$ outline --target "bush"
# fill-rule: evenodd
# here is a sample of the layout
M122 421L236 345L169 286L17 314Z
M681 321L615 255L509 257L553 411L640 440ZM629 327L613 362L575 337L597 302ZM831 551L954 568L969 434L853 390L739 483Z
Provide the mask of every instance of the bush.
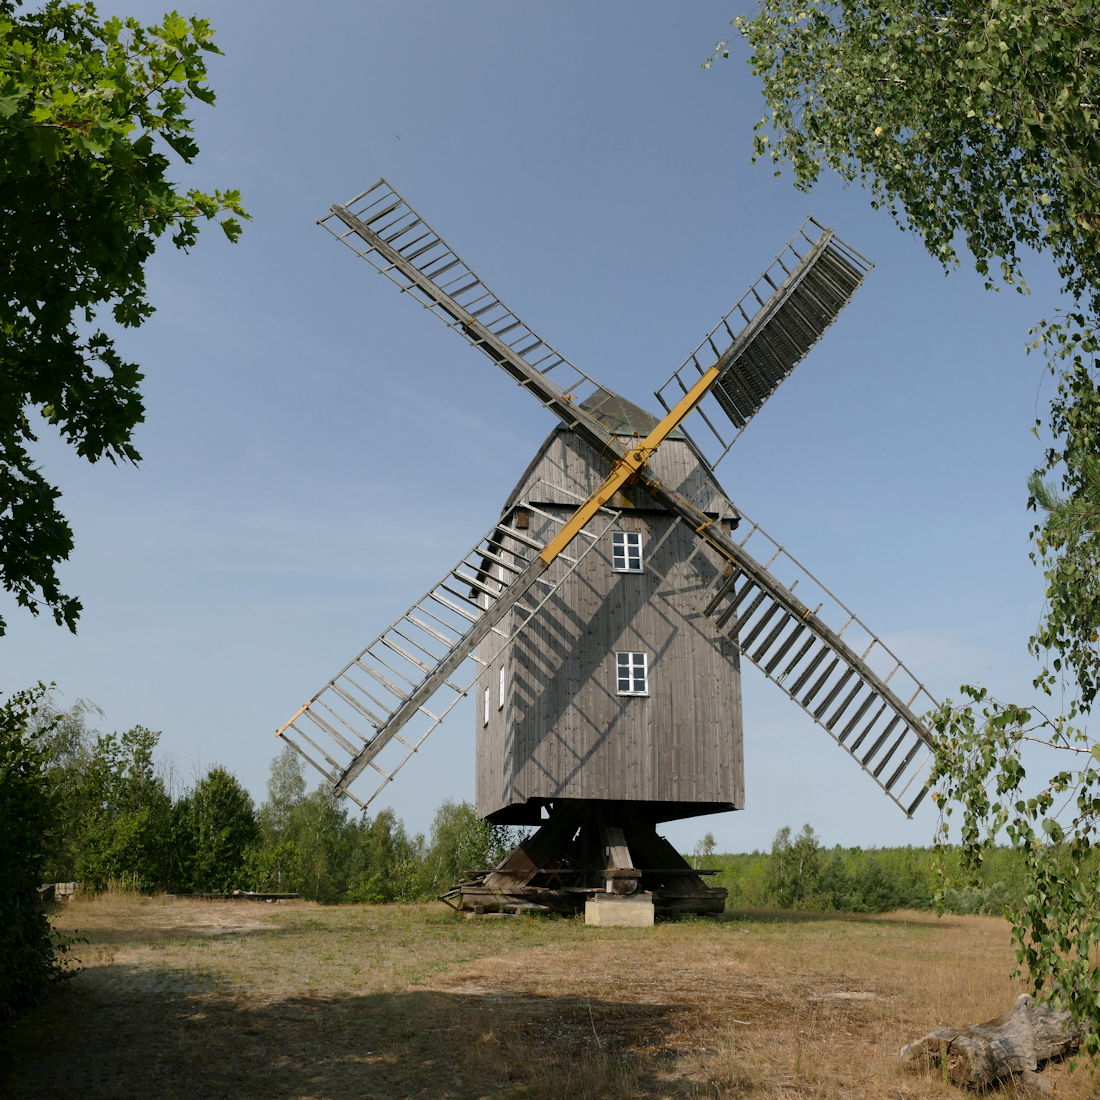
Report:
M960 915L980 915L1003 916L1009 902L1009 893L1004 883L996 882L988 885L961 885L945 888L942 895L942 906L944 911Z
M42 998L49 982L65 975L64 944L55 938L39 902L38 889L50 850L50 827L53 814L52 789L45 773L46 754L43 743L46 731L36 728L34 718L46 700L47 690L41 683L36 688L17 693L0 705L0 960L0 1018Z

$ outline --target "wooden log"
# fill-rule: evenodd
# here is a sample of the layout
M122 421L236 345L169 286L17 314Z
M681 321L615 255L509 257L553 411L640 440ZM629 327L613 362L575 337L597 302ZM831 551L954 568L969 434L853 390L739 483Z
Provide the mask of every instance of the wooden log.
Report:
M1083 1034L1067 1012L1053 1009L1024 993L1010 1012L981 1024L963 1029L941 1027L900 1049L899 1060L911 1069L938 1068L945 1070L947 1078L956 1085L985 1089L1006 1078L1017 1077L1017 1083L1039 1092L1053 1092L1053 1087L1036 1072L1046 1062L1076 1053Z

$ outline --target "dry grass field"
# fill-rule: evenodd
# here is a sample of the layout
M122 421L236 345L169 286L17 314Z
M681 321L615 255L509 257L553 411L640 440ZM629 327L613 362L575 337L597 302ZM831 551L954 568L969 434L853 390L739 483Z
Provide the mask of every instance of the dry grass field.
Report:
M648 1097L916 1100L962 1095L934 1075L914 1076L895 1067L899 1045L941 1024L973 1024L1009 1009L1016 995L1007 925L997 920L903 912L880 918L822 917L803 914L728 913L721 919L668 923L644 930L586 928L581 921L527 917L465 920L439 905L325 908L307 903L220 902L111 896L73 903L56 915L56 925L86 938L77 949L84 971L14 1026L0 1051L0 1095L175 1098ZM1062 1098L1100 1096L1100 1077L1051 1066Z

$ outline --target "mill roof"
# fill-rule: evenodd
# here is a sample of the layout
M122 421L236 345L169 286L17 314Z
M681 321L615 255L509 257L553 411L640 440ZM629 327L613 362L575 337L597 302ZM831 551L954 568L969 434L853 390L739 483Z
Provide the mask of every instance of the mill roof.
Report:
M658 424L658 419L650 413L618 394L601 387L578 406L590 414L615 435L645 437ZM687 437L677 428L667 438L682 439Z
M610 464L609 458L596 452L589 444L560 423L549 434L507 498L503 510L506 515L531 486L534 475L538 471L543 503L576 504L598 486ZM688 434L678 429L667 436L668 446L661 447L653 457L652 469L660 480L694 501L702 510L732 517L737 515L736 509L717 481L708 463ZM578 405L610 433L621 437L644 438L659 421L653 415L612 391L601 388ZM648 503L640 496L636 507L647 507ZM628 497L634 490L623 490Z

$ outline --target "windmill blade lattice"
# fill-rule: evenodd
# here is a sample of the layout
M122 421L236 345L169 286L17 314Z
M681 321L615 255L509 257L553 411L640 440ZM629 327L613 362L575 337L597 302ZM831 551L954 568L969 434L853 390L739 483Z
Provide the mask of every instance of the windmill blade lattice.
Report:
M918 715L938 707L936 700L885 643L808 570L755 523L739 541L715 535L707 542L700 540L684 564L686 575L693 577L692 599L699 611L721 627L745 655L834 739L909 817L927 794L926 780L932 753L930 736ZM704 547L720 551L728 565L717 570ZM765 560L762 564L745 547L751 540Z
M694 413L706 425L704 453L713 467L728 452L749 419L810 350L847 303L873 265L812 218L807 218L779 255L656 394L667 412L707 369L717 364L723 373L707 399ZM496 296L461 258L383 178L349 202L335 205L318 223L494 361L570 428L613 457L622 453L618 442L579 405L603 387L541 338ZM723 424L725 416L734 424L732 434Z
M667 412L707 369L717 364L722 374L693 416L704 428L693 433L713 468L723 459L755 413L814 346L854 294L873 265L811 216L805 221L773 262L655 395Z
M333 787L365 808L482 676L488 662L474 658L474 651L494 630L499 636L499 650L523 628L565 581L618 516L616 512L602 508L598 520L571 543L577 555L561 554L550 568L538 555L545 544L500 521L432 588L331 679L276 732L324 776ZM381 779L364 802L349 790L350 784L368 767ZM531 508L556 531L565 523L561 518ZM509 633L497 626L512 609L518 612ZM416 718L421 727L409 737L402 732Z
M577 406L603 387L538 336L493 293L446 242L417 213L383 178L346 204L332 205L332 213L318 221L332 234L489 357L563 421L566 426L584 435L594 445L618 453L618 447L606 429Z

